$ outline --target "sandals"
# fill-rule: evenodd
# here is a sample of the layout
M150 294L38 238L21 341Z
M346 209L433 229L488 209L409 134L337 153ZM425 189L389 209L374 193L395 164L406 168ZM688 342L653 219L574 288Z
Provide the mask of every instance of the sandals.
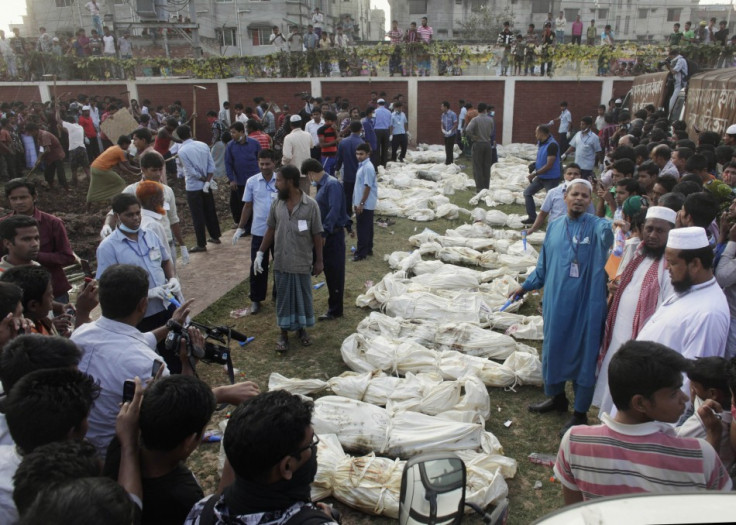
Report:
M289 347L288 337L286 334L282 334L276 344L276 352L279 353L283 353L288 351Z
M303 347L306 347L311 345L312 343L311 339L304 328L303 330L303 328L298 331L298 336Z

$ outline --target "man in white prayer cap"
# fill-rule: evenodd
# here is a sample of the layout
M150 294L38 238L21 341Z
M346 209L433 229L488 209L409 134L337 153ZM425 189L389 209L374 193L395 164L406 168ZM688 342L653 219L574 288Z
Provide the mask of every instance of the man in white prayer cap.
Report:
M724 357L730 320L729 309L725 295L715 279L712 268L714 255L704 229L700 227L687 227L670 230L665 253L673 288L675 292L662 303L637 336L637 340L654 341L674 349L688 359L712 356ZM689 381L684 378L683 391L689 395Z
M657 206L648 208L640 242L632 258L628 262L624 260L619 267L616 279L608 285L615 291L607 315L603 339L598 358L598 375L592 404L598 406L601 413L612 415L614 405L608 386L608 366L612 357L625 342L635 338L658 307L674 292L669 273L665 266L665 251L670 231L675 227L676 212L669 208Z
M736 146L736 124L732 124L727 128L725 133L723 137L723 143L732 147Z

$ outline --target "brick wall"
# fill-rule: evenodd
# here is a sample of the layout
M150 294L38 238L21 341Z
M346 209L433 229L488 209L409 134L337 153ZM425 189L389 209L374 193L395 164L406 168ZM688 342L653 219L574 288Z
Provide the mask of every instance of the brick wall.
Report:
M387 82L364 81L338 82L331 82L328 80L321 81L321 89L322 97L329 97L334 100L335 96L339 96L349 101L351 107L355 106L359 108L361 112L365 110L371 97L370 92L375 91L380 95L381 91L386 93L385 99L387 103L387 108L397 94L402 94L404 101L404 112L407 113L407 84L405 81Z
M420 81L418 85L418 108L420 108L417 125L418 134L417 141L432 144L440 144L444 142L440 129L441 105L444 100L450 102L452 110L459 114L459 98L472 103L475 108L480 102L484 102L495 107L496 139L499 143L503 135L502 125L504 108L504 81Z
M246 107L254 107L253 99L259 96L264 97L267 101L276 103L279 107L283 109L283 104L288 104L292 113L298 112L303 107L304 103L299 97L293 96L298 93L311 91L311 86L309 81L302 82L263 82L251 83L241 82L228 84L228 100L232 108L236 103L240 102Z
M537 125L546 123L560 115L560 102L567 101L573 118L573 127L577 129L581 118L585 116L596 116L601 94L601 81L554 81L550 82L528 81L516 81L514 112L513 142L534 142L534 131ZM557 122L552 128L557 139Z
M30 84L32 85L16 86L0 86L0 101L5 102L21 101L25 104L35 101L39 102L41 101L40 92L37 85Z
M160 105L167 105L177 100L181 102L183 107L187 111L188 119L193 112L193 84L172 84L159 85L143 84L138 85L139 102L145 99L149 99L154 107ZM198 82L197 85L202 85L208 90L197 90L197 104L196 135L197 139L209 143L211 136L211 128L206 119L206 113L211 110L219 112L219 103L217 83Z
M128 100L121 93L127 91L127 86L123 83L109 83L101 82L99 83L88 83L76 85L61 85L57 86L57 91L60 97L65 93L71 92L71 94L61 98L68 100L70 97L77 98L79 94L84 94L88 96L96 96L101 99L107 96L113 98ZM52 84L49 84L49 93L53 96L53 89Z

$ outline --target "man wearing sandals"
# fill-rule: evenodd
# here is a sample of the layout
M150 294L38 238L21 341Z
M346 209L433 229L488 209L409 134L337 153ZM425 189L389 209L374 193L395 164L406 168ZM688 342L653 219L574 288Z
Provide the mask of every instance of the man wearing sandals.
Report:
M296 331L302 346L309 346L311 342L305 327L313 326L315 322L312 295L311 275L318 275L323 271L322 238L322 225L319 207L317 202L299 189L300 171L294 166L286 165L276 173L276 187L278 191L278 198L271 207L267 223L268 227L253 264L255 274L263 272L262 264L265 252L274 245L274 274L277 297L276 303L277 319L281 332L276 348L277 353L288 351L288 331Z

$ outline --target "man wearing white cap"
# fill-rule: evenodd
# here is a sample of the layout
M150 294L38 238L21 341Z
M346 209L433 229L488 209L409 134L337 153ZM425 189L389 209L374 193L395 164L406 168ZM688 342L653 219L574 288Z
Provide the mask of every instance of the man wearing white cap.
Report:
M569 403L565 394L565 383L572 380L575 395L573 415L561 430L561 436L573 425L587 424L587 412L590 407L594 392L596 367L606 313L606 277L605 266L609 250L613 243L613 233L609 222L586 212L592 197L592 184L584 178L570 181L565 195L568 211L568 215L549 224L536 268L519 288L511 293L509 297L521 297L526 292L544 287L543 315L544 319L544 336L542 362L545 394L550 398L528 406L530 411L539 413L567 411Z
M723 144L733 147L736 147L736 124L731 124L726 130L726 132L723 137Z
M593 402L601 411L610 414L614 406L608 387L608 367L611 359L623 343L636 337L647 321L654 313L659 305L674 292L669 273L665 267L664 254L670 230L674 228L676 220L676 212L667 207L653 206L647 210L641 241L633 258L627 264L619 266L618 275L612 286L615 290L606 320L603 339L598 359L599 368Z
M637 340L649 340L668 346L690 359L712 356L724 357L730 319L727 301L713 274L713 252L704 229L696 226L674 229L670 231L665 252L665 257L668 265L674 293L662 303L637 336ZM689 394L689 381L684 377L683 391Z
M290 117L289 124L291 131L284 139L282 154L282 165L292 165L300 169L302 164L306 159L311 158L312 136L310 133L302 129L302 120L300 115L296 114ZM310 183L307 175L301 175L299 188L308 195L310 194Z

